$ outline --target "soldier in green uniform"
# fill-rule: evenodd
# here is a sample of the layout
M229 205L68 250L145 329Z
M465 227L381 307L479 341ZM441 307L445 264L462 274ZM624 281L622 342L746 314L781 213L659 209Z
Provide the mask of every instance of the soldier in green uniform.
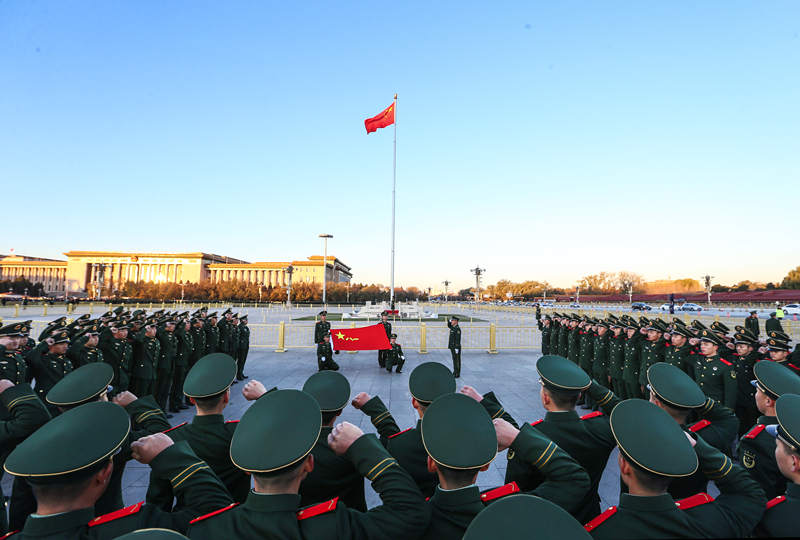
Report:
M327 334L317 346L317 352L316 350L318 365L318 371L329 370L338 371L340 367L333 359L333 350L330 341L330 334Z
M758 319L757 311L753 310L747 318L746 316L744 323L744 327L750 332L758 339L760 333L760 329Z
M763 430L766 426L777 423L775 409L777 400L784 394L800 394L800 378L792 373L789 369L774 362L765 361L755 364L753 385L756 389L754 401L762 414L754 425L740 439L737 454L739 462L759 484L765 492L769 500L783 493L786 486L786 479L778 469L775 459L775 439Z
M581 330L579 327L580 322L574 315L569 318L569 324L567 338L567 347L566 347L568 359L577 364L579 363L580 355L580 335Z
M604 320L598 320L596 326L593 348L592 371L590 376L595 379L603 382L609 385L609 372L608 368L609 346L608 322Z
M789 357L790 346L788 340L784 340L779 337L770 337L767 341L767 348L769 357L771 361L778 363L787 367L796 374L800 375L800 365L794 363Z
M579 348L578 359L578 364L591 378L592 374L592 368L594 341L595 332L591 329L594 322L586 318L578 324L577 330L578 336L578 344Z
M561 322L558 342L560 355L568 358L576 363L577 363L577 347L576 349L574 358L569 356L569 344L571 332L572 322L568 317L562 316L560 320Z
M623 371L625 352L625 345L626 337L623 324L620 320L615 318L611 320L609 329L612 333L609 337L608 354L608 381L615 393L625 399L627 399L627 393L623 379Z
M387 338L389 338L392 332L392 325L388 321L388 312L384 310L381 314L381 319L380 323L384 328ZM388 353L388 349L383 350L378 350L378 359L379 367L385 368L385 364Z
M638 324L633 318L628 317L624 320L626 337L624 344L624 356L622 376L622 380L626 391L624 395L627 398L638 398L642 396L642 392L639 383L639 372L641 365L640 350L642 338Z
M205 355L220 351L220 330L218 326L217 312L209 314L205 321L204 326L206 337L206 344Z
M20 323L16 322L0 327L0 379L10 380L14 384L29 382L27 365L19 351L19 344L24 338L24 329L27 327Z
M243 380L249 377L244 373L244 369L249 351L250 337L250 329L248 325L248 315L246 314L239 318L240 322L238 328L239 330L236 357L238 369L237 374L237 380Z
M409 388L412 398L411 403L420 418L415 427L401 431L391 414L378 396L371 397L365 392L359 393L352 402L353 406L369 416L371 421L376 428L383 444L404 470L408 471L425 497L431 496L437 484L437 476L427 469L427 454L423 445L420 428L421 422L427 408L435 399L442 395L455 392L456 384L452 372L439 362L425 362L414 368L409 377Z
M36 343L30 336L32 325L32 320L28 320L22 322L23 328L23 334L18 345L17 349L19 353L26 362L27 366L27 358L29 354L35 347Z
M132 374L132 391L139 396L153 395L155 391L155 385L157 369L160 356L160 344L156 337L157 329L156 322L151 320L147 322L143 328L132 337L134 342ZM168 419L172 416L167 414Z
M190 319L193 344L193 348L188 365L189 370L201 358L206 355L207 346L206 345L206 333L204 329L204 322L202 318L195 318Z
M663 361L680 369L685 372L689 373L688 363L691 356L690 354L694 347L688 341L695 336L683 325L674 322L672 330L669 335L669 341L665 343Z
M50 419L50 414L27 383L23 381L18 384L4 377L0 382L0 402L3 406L0 410L0 467L3 465L8 455L22 441ZM17 516L24 521L25 516L29 513L27 500L30 490L25 482L14 480L12 489L11 504L9 509L11 518L18 521ZM0 510L0 534L5 534L8 530L8 522L4 506ZM8 325L13 328L17 323ZM8 333L2 335L7 337Z
M695 380L706 395L730 409L735 410L738 387L736 379L736 372L732 363L721 358L718 352L723 343L714 332L704 328L699 335L700 339L701 355L693 357L694 361L692 369Z
M550 340L551 350L552 354L558 355L566 357L567 355L566 351L562 349L561 336L564 326L562 323L562 318L560 314L554 311L553 316L553 329Z
M323 371L313 375L304 383L303 390L313 396L319 404L322 416L322 428L318 438L311 452L315 463L314 468L302 482L299 489L301 506L308 506L330 500L336 497L349 508L364 512L368 511L365 499L363 477L351 461L335 453L328 444L328 437L332 431L334 423L350 400L351 387L347 379L343 374L332 371Z
M784 494L769 500L763 518L756 530L757 536L776 537L796 537L798 533L797 518L800 511L800 396L793 394L785 394L778 399L775 407L776 423L768 426L767 430L769 434L776 438L776 448L774 455L778 468L789 482Z
M737 325L737 332L734 337L736 352L734 364L738 389L735 412L740 421L739 436L743 435L757 420L759 412L755 402L755 388L751 383L754 379L754 365L762 359L762 355L757 350L759 344L757 339L749 330Z
M641 342L640 353L639 382L641 395L648 397L649 393L646 387L647 381L647 371L653 364L664 361L664 356L665 342L663 338L663 333L665 329L659 320L649 320L643 317L640 319L643 325L641 332L646 338Z
M576 403L580 394L589 388L591 381L589 376L576 365L563 357L551 355L539 358L536 366L541 383L540 396L542 404L547 411L544 418L523 426L524 431L531 428L554 442L561 449L576 460L588 474L590 482L589 489L573 498L572 505L560 504L582 522L587 521L599 513L600 507L598 487L610 455L616 444L611 433L607 416L597 411L580 417L575 410ZM530 491L540 485L543 480L542 472L529 457L512 450L508 451L505 482L515 482L523 492ZM486 406L491 414L500 403L492 396L483 399L494 404Z
M219 330L219 351L229 355L231 354L232 336L232 320L233 314L230 308L228 308L222 313L222 317L219 321L217 326Z
M392 368L396 366L395 373L401 373L405 360L401 345L396 342L397 338L397 334L392 333L390 337L391 348L386 359L386 368L388 372L392 373Z
M95 324L93 325L84 327L83 329L75 333L72 338L66 354L72 361L75 368L94 362L103 362L104 360L102 351L97 346L99 343L99 327Z
M776 331L783 332L783 329L781 325L780 320L776 318L776 312L771 312L768 319L765 323L765 330L768 335L772 331Z
M176 324L173 319L168 319L158 326L157 335L160 346L156 375L156 383L155 396L158 403L162 410L167 411L168 400L175 366L175 358L178 346L178 338L174 335ZM174 409L168 409L172 412L178 412L177 407Z
M549 315L545 315L544 319L537 320L537 325L541 333L541 353L544 355L550 355L550 341L553 331L552 320Z
M101 331L99 342L99 347L103 355L104 362L108 363L114 369L114 377L112 383L115 392L122 392L129 389L132 366L133 348L131 344L128 340L128 335L130 326L126 323L117 323L117 324Z
M190 408L185 403L185 395L183 391L183 385L188 369L189 359L193 353L194 347L194 339L191 330L191 325L185 313L178 319L174 333L177 343L172 380L170 390L169 403L169 407L172 412L176 412Z
M626 400L615 407L610 419L611 428L619 449L618 460L622 482L628 487L628 493L621 494L619 506L611 507L586 525L586 529L596 539L670 538L739 537L747 535L759 521L766 501L763 492L744 470L699 437L695 438L688 434L663 410L643 400ZM720 496L715 500L705 494L676 502L667 491L671 480L692 475L698 468L719 487Z
M129 416L132 428L127 440L113 457L114 467L105 491L95 504L95 512L99 515L123 509L122 482L124 471L128 461L132 460L131 444L141 437L160 432L170 428L163 411L159 408L152 396L139 398L130 392L124 391L113 396L113 402L123 408ZM93 401L109 401L109 384L114 377L113 368L106 363L93 363L80 367L66 376L54 386L46 396L48 402L63 412ZM20 528L24 523L24 517L19 523ZM34 505L26 515L36 509Z
M231 504L223 487L205 463L198 459L185 442L174 443L167 435L160 433L141 438L131 444L133 457L142 463L147 464L160 476L171 482L178 498L185 501L181 512L166 513L152 505L140 503L97 518L94 505L104 491L113 470L112 457L128 439L131 419L123 408L111 403L100 401L85 404L68 411L47 423L24 441L7 458L5 468L12 475L24 478L32 485L37 502L36 514L27 519L22 530L10 538L16 539L49 538L75 538L98 539L112 538L142 528L166 528L184 532L193 516ZM64 433L72 433L72 437L64 437Z
M459 325L459 318L453 314L448 322L449 335L448 340L448 348L450 351L453 363L453 373L455 378L460 378L461 362L461 329Z
M417 538L428 524L429 511L411 477L381 445L374 435L364 435L360 429L348 423L337 424L328 436L328 445L336 454L350 460L359 473L370 480L373 488L382 498L384 505L363 513L351 508L336 499L305 508L300 507L299 487L315 465L313 454L322 426L319 403L307 393L297 390L277 390L260 397L244 414L231 442L230 455L235 465L253 475L254 489L243 504L224 509L194 520L188 536L195 540L230 538L334 538L338 539L363 538Z
M250 477L232 463L229 453L230 444L238 421L225 421L223 413L230 400L230 388L236 376L236 362L230 356L223 353L213 353L202 358L194 365L186 377L183 390L193 403L196 411L194 417L190 423L185 422L166 431L174 441L186 441L199 458L206 462L225 486L235 502L244 503L250 489ZM151 477L146 499L148 503L152 503L165 510L173 510L174 493L170 483L151 473Z
M465 394L449 394L439 397L428 409L421 423L422 435L428 455L428 468L438 476L439 484L429 502L432 518L423 539L460 539L472 520L487 505L505 496L520 492L514 483L481 493L475 483L479 472L487 470L499 450L514 448L531 463L542 461L539 468L545 479L531 494L549 499L568 508L576 507L575 501L582 499L589 486L588 477L575 460L536 430L525 428L521 431L502 419L495 420L496 426L484 407ZM540 456L549 454L554 450L545 461Z
M74 370L71 360L65 356L70 340L67 330L57 330L38 345L31 353L29 357L31 373L36 382L36 391L40 399L45 403L45 397L52 387L67 374ZM57 415L57 410L53 407L47 406L52 415Z
M530 495L520 495L502 499L484 509L473 519L464 536L464 540L483 540L489 538L496 540L515 540L527 537L533 530L537 540L586 540L591 538L578 521L558 506L542 498Z
M327 321L327 311L323 310L318 313L319 319L315 324L314 335L314 345L318 344L322 342L325 335L330 333L330 322Z

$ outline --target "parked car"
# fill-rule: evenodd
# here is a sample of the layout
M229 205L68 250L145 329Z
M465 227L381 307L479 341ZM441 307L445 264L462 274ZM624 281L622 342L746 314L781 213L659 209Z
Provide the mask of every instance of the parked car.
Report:
M693 303L686 303L682 305L678 308L682 311L701 312L703 309L700 305Z
M669 311L670 307L670 304L668 303L664 303L659 307L660 311ZM677 307L677 305L675 309L679 309Z
M643 302L635 302L631 304L631 309L634 310L649 311L653 309L653 307Z
M581 306L580 304L576 302L572 302L569 306L571 308L581 308Z
M800 315L800 304L789 304L782 307L782 309L786 315Z

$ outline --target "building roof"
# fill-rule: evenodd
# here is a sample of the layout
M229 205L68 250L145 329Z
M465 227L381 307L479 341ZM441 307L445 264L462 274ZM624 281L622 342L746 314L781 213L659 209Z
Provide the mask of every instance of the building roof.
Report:
M198 258L221 263L240 264L250 264L246 261L230 257L202 252L175 253L117 252L95 251L70 251L63 254L69 258L72 257L135 257L166 258Z

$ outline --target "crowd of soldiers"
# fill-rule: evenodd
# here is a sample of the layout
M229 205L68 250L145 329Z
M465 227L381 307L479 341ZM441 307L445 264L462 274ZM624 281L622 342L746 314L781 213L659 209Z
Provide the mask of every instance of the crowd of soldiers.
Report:
M736 370L726 370L720 384L716 383L722 329L694 327L702 358L673 363L662 356L639 367L646 372L636 395L578 355L545 354L535 362L539 381L529 381L548 414L532 422L514 418L497 393L457 385L455 374L440 362L421 362L408 374L410 405L420 420L403 430L380 397L350 388L350 381L339 371L319 368L299 389L270 388L252 378L242 387L242 396L251 403L239 421L225 421L223 414L244 367L233 354L216 351L197 357L182 381L181 396L196 409L193 421L172 427L157 399L131 390L159 388L155 383L124 390L112 386L120 371L104 358L71 369L45 391L32 390L27 374L20 380L0 379L0 399L4 415L0 429L4 470L14 477L10 508L10 538L284 538L548 538L709 538L758 536L797 537L796 513L800 510L800 376L780 358L754 361L750 383L760 417L733 448L740 422L726 400L725 377L737 382ZM602 321L557 315L558 322L593 335L593 351L612 350L594 342L623 325L670 335L685 334L658 321L607 318ZM132 458L151 467L146 501L123 508L121 492L122 471ZM621 491L619 504L601 512L598 487L612 451L617 448ZM21 366L27 324L13 323L0 328L4 362ZM505 485L481 492L477 479L505 451ZM368 416L378 434L367 434L351 423L337 420L348 404ZM369 480L383 504L367 510L364 479ZM67 325L59 324L46 335L57 346ZM770 336L768 348L789 351L788 342ZM162 313L141 322L139 333L158 319L181 317ZM575 408L581 403L596 410L580 417ZM706 493L712 480L721 494L715 498Z

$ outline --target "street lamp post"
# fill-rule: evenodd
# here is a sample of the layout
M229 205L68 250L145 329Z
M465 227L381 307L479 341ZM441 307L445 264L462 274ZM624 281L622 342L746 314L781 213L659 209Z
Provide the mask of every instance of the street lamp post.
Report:
M320 234L319 237L323 238L324 244L323 268L322 289L322 298L323 310L326 305L326 293L327 271L327 241L329 238L333 238L333 235L327 234Z
M449 301L448 300L448 287L451 282L447 280L446 280L442 282L444 284L445 290L445 302Z
M292 308L291 301L291 296L292 276L294 269L292 265L290 265L284 269L288 277L287 288L287 305L286 303L287 308Z

